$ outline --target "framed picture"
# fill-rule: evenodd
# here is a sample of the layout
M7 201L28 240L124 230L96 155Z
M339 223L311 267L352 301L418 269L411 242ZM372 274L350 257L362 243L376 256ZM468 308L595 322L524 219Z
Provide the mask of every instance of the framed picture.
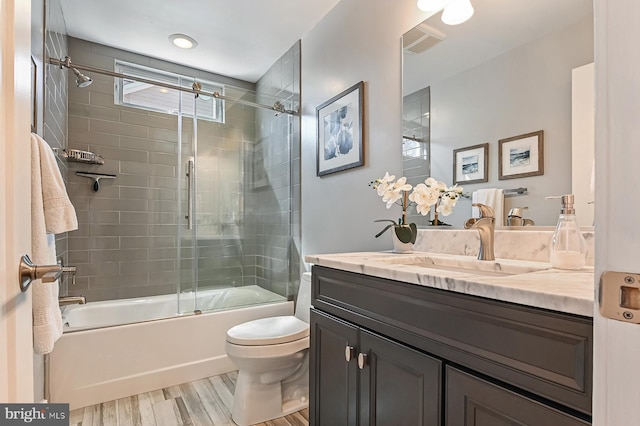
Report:
M475 183L488 182L488 154L489 144L486 143L453 150L454 184L470 184Z
M316 108L317 130L317 176L322 176L356 167L363 165L363 120L364 82L361 81Z
M541 175L544 175L543 134L543 130L525 134L505 139L499 140L499 180L511 179Z

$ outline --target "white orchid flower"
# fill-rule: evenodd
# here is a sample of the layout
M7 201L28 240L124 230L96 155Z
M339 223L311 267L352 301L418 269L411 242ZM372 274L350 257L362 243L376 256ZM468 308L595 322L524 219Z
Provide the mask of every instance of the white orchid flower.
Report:
M429 188L424 184L417 184L413 192L409 196L409 200L415 203L417 212L423 215L428 214L432 205L436 204L438 200L439 192L433 188Z
M457 185L449 187L443 182L437 180L431 177L427 178L424 182L419 184L414 187L407 183L407 177L401 177L396 181L395 175L390 175L387 171L383 177L375 180L370 184L382 198L388 210L394 204L402 205L403 212L408 208L406 194L408 194L408 201L416 205L416 212L424 216L428 214L434 205L437 213L446 216L450 215L459 198L462 194L463 189Z
M392 181L395 180L395 175L389 175L389 173L387 172L385 172L385 176L381 179L382 182L387 183Z
M400 199L401 199L403 195L400 191L388 190L383 196L382 201L387 203L386 204L386 208L388 209L393 205Z
M416 207L416 211L420 214L424 216L425 216L430 212L431 208L431 206L427 204L418 204Z
M395 175L391 175L390 176L388 172L386 172L384 177L379 179L376 179L376 184L373 189L376 189L378 195L381 196L387 191L388 191L391 186L391 182L395 179Z
M406 177L401 177L392 185L394 191L409 191L413 188L412 187L411 185L406 183Z
M376 190L378 195L381 196L385 193L390 189L390 185L388 183L384 182L379 182L375 187Z
M453 210L453 205L448 203L446 204L442 204L437 207L436 212L437 212L443 216L447 216L451 214Z
M449 189L448 188L445 182L439 181L437 181L435 185L435 189L436 188L441 192L445 192Z

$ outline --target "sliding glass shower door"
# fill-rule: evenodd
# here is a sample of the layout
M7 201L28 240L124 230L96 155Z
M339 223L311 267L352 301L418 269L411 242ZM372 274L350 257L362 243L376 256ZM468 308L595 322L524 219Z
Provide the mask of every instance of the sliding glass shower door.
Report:
M180 258L179 309L181 314L219 309L222 302L216 290L231 287L240 287L245 285L244 236L244 146L254 127L254 108L240 105L226 105L221 101L209 96L182 93L181 133L179 177L180 187L180 216L184 221L178 232ZM202 90L209 93L215 89L204 86ZM233 308L226 299L224 309Z

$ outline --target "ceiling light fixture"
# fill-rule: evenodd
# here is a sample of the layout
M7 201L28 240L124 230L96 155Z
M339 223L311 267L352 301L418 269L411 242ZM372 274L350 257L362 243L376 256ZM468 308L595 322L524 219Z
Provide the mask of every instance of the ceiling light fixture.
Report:
M457 25L465 22L473 16L474 10L470 0L418 0L417 7L421 10L428 12L436 12L444 8L441 19L446 25Z
M443 13L441 18L444 23L448 25L457 25L465 22L472 17L474 13L474 9L470 1L471 0L452 0L444 9Z
M169 40L176 46L183 49L190 49L196 47L198 44L196 40L189 36L182 34L173 34L169 36Z
M428 12L435 12L440 10L446 6L449 0L418 0L417 6L420 10Z

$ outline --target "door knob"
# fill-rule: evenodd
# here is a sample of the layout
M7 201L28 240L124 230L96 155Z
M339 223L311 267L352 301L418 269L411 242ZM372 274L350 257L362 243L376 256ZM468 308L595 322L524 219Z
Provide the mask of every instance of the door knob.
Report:
M62 265L34 265L28 255L22 255L19 267L20 288L22 292L25 292L29 287L32 281L38 279L42 279L42 282L54 282L59 278L63 271Z
M348 362L355 358L355 347L347 345L345 348L345 358L347 362Z
M365 366L368 365L368 355L363 353L359 353L358 356L358 365L359 369L363 370Z

